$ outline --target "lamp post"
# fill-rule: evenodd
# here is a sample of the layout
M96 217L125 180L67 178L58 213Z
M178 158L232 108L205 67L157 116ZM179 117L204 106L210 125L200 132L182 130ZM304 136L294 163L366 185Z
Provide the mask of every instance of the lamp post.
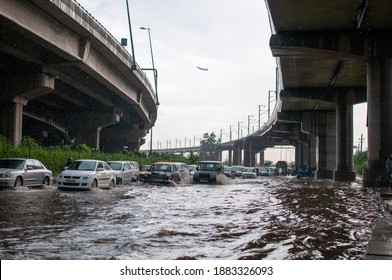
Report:
M270 97L271 93L275 93L275 101L276 99L276 91L272 90L269 90L268 93L268 118L270 118L270 104L271 102Z
M250 133L250 118L254 116L252 115L248 115L248 136Z
M131 23L129 7L128 0L126 0L126 4L127 10L128 21L130 36L131 47L132 55L132 63L131 68L132 70L136 70L137 68L136 64L134 48L132 32Z
M157 86L157 82L158 74L154 64L153 50L152 48L151 31L150 33L151 29L148 27L140 27L141 30L146 30L148 31L149 41L150 49L152 64L152 68L144 68L141 70L151 70L154 72L154 76L155 92L157 100L157 104L155 105L159 105L158 97Z
M148 32L150 48L151 57L152 61L152 69L147 68L141 70L153 70L154 74L155 93L156 95L157 101L157 105L159 105L158 99L157 86L157 72L155 68L153 54L152 44L150 30L152 29L144 27L140 27L141 30L147 30ZM152 127L151 125L150 134L150 140L151 144L150 149L150 153L152 153L152 137L153 133L152 132Z
M261 125L261 108L266 106L262 105L259 105L258 108L259 108L258 115L258 129L260 129Z
M220 143L224 142L222 140L222 133L224 129L220 129Z

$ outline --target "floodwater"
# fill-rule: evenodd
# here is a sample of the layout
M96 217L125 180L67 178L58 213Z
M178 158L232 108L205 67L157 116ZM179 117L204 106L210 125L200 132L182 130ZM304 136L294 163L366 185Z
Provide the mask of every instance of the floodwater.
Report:
M139 260L168 259L312 259L362 259L373 224L377 218L383 216L374 197L357 183L342 183L281 177L262 177L255 179L232 179L217 185L195 185L191 184L164 186L154 186L142 183L116 187L110 190L76 191L60 191L54 186L44 189L32 189L0 190L0 259L7 259L128 259Z

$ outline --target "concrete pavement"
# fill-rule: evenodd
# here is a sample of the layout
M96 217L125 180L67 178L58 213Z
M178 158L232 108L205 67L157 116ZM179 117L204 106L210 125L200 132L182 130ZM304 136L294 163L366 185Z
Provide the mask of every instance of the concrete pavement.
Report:
M384 212L384 217L377 219L370 238L368 243L364 259L369 260L392 260L392 190L388 189L373 189L378 198L380 206Z

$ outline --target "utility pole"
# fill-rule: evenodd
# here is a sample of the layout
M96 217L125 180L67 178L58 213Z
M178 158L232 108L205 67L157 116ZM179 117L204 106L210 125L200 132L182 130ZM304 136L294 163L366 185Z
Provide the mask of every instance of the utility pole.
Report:
M362 133L361 136L359 139L360 143L359 141L360 145L359 144L360 147L360 152L364 151L363 150L363 144L365 139L364 138Z

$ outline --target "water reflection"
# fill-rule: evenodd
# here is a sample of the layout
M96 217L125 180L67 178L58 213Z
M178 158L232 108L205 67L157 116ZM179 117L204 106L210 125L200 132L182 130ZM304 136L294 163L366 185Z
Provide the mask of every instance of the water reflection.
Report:
M99 190L79 192L59 191L55 188L36 190L0 191L0 259L362 259L373 222L381 215L376 202L362 187L355 183L337 183L330 181L311 181L288 178L260 178L255 180L236 179L216 186L186 184L170 186L149 185L140 183L108 190Z

